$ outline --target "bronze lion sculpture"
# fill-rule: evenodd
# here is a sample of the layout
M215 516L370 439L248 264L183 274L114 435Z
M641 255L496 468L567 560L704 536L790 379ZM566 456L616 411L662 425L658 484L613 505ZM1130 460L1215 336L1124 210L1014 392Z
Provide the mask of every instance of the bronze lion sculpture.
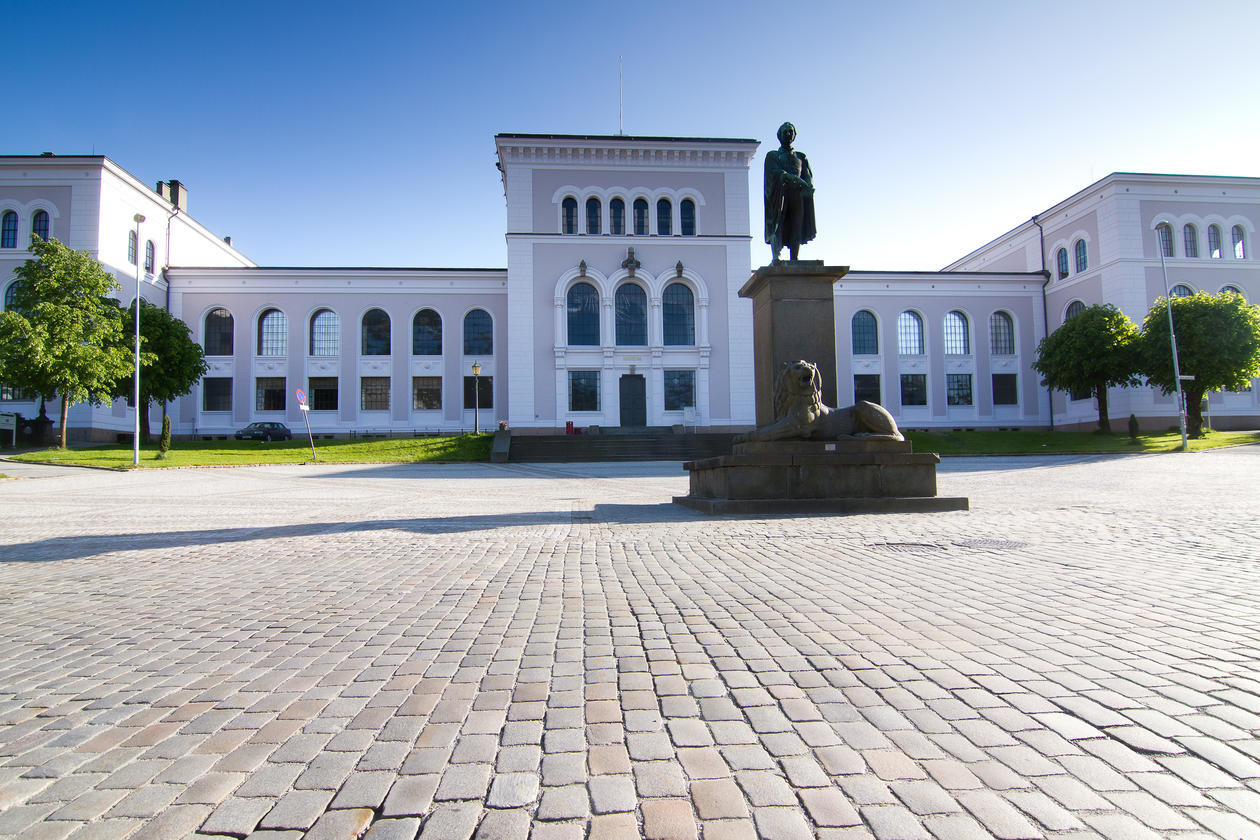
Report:
M852 437L904 441L893 416L880 405L863 400L848 408L831 408L823 404L821 396L821 377L817 366L804 360L783 363L774 382L774 407L777 420L742 437L740 441L812 440L825 441Z

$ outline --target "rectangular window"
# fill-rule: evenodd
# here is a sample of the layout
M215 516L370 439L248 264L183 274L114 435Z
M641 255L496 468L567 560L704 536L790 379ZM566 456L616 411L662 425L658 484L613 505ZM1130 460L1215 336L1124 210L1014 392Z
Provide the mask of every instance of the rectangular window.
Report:
M23 389L7 385L0 385L0 401L6 402L13 401L27 401L35 398L34 394L30 393Z
M202 380L203 406L203 411L210 412L224 412L232 410L232 377L207 377Z
M440 410L442 406L442 377L413 377L413 410Z
M569 411L600 411L600 371L578 371L569 371Z
M902 406L927 405L926 374L900 374L901 402Z
M993 401L995 405L1018 405L1017 374L1005 373L992 375L992 381Z
M695 406L695 370L664 370L664 411L680 411L686 408Z
M285 378L281 377L258 377L256 381L256 411L285 411L285 399L286 395Z
M465 409L470 410L475 408L484 409L493 408L493 377L489 376L474 377L465 375L463 386L463 400ZM477 399L474 401L474 387L476 387Z
M881 397L880 374L855 374L853 378L854 384L854 395L855 401L865 401L881 404Z
M948 373L947 378L947 405L954 406L973 406L972 378L971 374L963 373Z
M361 377L361 410L368 411L387 411L390 406L390 377Z
M309 381L309 396L311 409L315 411L334 411L338 409L338 379L334 377L311 377Z

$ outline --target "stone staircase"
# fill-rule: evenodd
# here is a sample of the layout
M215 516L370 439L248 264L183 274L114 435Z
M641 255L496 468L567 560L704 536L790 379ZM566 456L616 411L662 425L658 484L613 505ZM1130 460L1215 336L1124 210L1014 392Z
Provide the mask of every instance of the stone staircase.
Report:
M675 433L667 428L663 430L622 431L577 435L514 435L511 439L508 461L516 462L642 461L658 460L671 461L686 461L729 454L735 434L726 433Z

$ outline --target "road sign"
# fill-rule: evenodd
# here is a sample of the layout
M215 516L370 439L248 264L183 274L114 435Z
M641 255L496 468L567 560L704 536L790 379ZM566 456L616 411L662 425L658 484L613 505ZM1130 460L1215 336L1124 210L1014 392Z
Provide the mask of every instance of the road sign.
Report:
M296 391L296 396L299 403L306 403L307 401L305 393L303 389L299 388Z
M0 413L0 430L11 430L16 428L16 415L11 413Z

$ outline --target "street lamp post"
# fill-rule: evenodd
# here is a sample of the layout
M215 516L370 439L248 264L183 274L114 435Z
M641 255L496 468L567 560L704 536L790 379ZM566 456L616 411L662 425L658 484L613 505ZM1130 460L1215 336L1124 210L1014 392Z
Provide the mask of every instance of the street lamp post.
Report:
M140 413L142 409L140 402L140 319L141 283L140 226L145 220L145 216L138 213L133 216L136 227L136 289L134 325L135 329L134 344L133 393L135 411L135 421L133 439L133 466L139 466L140 427L141 427Z
M1170 333L1170 338L1176 394L1182 443L1181 451L1188 451L1188 442L1185 405L1181 385L1181 379L1172 310L1172 299L1169 288L1164 253L1163 240L1160 234L1160 227L1156 226L1155 230L1157 249L1160 256Z
M481 369L479 362L475 360L471 369L474 376L474 434L479 434L479 376Z

